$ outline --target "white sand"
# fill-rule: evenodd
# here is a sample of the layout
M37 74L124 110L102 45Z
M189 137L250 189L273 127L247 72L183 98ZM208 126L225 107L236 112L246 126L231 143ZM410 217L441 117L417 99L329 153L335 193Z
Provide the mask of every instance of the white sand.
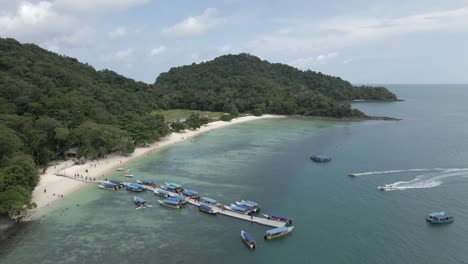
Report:
M116 154L110 154L104 159L97 161L89 162L83 165L76 165L71 161L65 161L54 166L48 167L45 173L40 176L40 180L32 195L33 202L37 203L37 208L29 211L27 219L33 219L39 216L44 210L41 210L55 202L66 198L72 193L87 185L88 183L75 179L74 175L81 175L83 178L88 177L96 178L96 180L103 180L118 168L125 168L127 163L152 152L183 141L215 129L244 122L263 119L280 118L285 116L269 115L264 115L259 117L253 116L247 116L234 119L230 122L217 121L208 124L195 131L191 130L187 130L180 133L173 133L148 147L138 148L130 155L126 157ZM55 175L60 174L65 175L71 178Z

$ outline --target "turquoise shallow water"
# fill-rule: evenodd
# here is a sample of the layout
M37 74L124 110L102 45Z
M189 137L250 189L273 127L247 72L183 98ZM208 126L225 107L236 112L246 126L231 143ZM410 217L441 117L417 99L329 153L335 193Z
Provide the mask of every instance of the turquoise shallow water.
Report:
M393 85L389 88L407 101L390 103L359 103L354 106L370 114L402 117L403 121L330 122L287 119L283 120L265 120L237 125L217 130L154 154L131 165L132 172L140 178L152 179L159 183L166 181L176 181L226 204L244 198L260 202L264 213L278 213L292 216L296 228L291 235L272 241L263 241L263 234L267 227L221 216L209 216L190 206L178 211L159 206L153 193L141 194L155 207L136 211L132 201L133 194L125 191L104 191L91 187L75 194L53 208L50 213L39 220L26 226L1 252L0 263L216 263L286 263L467 263L466 246L468 242L468 131L468 85ZM455 223L447 226L429 226L424 220L426 213L445 209L456 217ZM258 241L256 251L249 251L240 239L240 229L248 230ZM334 158L329 164L317 164L308 159L311 153L328 153ZM377 191L376 187L387 183L396 183L399 190L388 192ZM399 172L368 174L353 178L346 176L350 172L387 172L395 170Z

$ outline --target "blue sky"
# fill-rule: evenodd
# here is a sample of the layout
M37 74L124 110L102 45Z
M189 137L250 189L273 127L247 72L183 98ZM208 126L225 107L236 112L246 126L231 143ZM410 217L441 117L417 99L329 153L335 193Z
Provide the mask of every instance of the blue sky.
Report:
M193 1L183 0L164 1L160 0L28 0L22 1L0 0L0 37L14 37L22 42L34 43L52 51L74 57L99 69L107 68L131 78L153 84L159 73L167 71L172 67L210 60L222 54L247 52L272 62L281 62L303 69L309 69L341 77L355 83L468 83L468 0L415 0L411 1L395 0L372 1L368 0L324 1L290 0L286 1L244 0Z

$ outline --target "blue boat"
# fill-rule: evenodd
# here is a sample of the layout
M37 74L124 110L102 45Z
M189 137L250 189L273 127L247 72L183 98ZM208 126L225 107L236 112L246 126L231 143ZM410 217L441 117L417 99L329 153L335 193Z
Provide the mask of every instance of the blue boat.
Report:
M264 238L269 240L277 238L288 234L293 230L294 226L289 226L291 227L280 227L272 229L266 231Z
M116 184L120 187L124 187L125 186L125 182L117 180L109 180L109 182Z
M126 186L126 190L132 191L135 192L141 192L147 189L143 186L139 184L135 183L132 183Z
M199 206L199 210L201 211L212 215L216 215L217 213L213 208L209 206L204 204L200 204Z
M202 197L201 196L200 201L206 204L215 205L217 204L217 201L211 198L207 197Z
M178 195L174 195L176 196L171 196L165 199L173 200L177 201L182 205L187 203L187 199L186 201L185 197Z
M326 155L312 155L311 158L311 160L318 162L327 162L331 161L331 157Z
M191 190L184 190L182 191L182 195L183 195L190 198L195 199L199 197L198 192Z
M251 211L257 213L259 210L260 212L260 207L258 203L251 201L247 201L243 200L240 202L236 202L237 205L243 207L247 208Z
M139 206L140 207L141 207L145 208L147 205L146 201L142 198L137 196L134 196L134 200L135 204Z
M446 224L453 223L454 221L454 217L449 215L444 212L433 212L427 216L426 220L432 224Z
M185 189L183 189L181 184L178 184L173 182L167 183L169 182L165 182L165 184L160 187L167 190L179 193L183 191Z
M241 230L241 237L242 239L245 243L250 249L255 249L256 245L256 243L252 236L247 232L243 230Z
M180 202L175 200L169 199L166 199L162 200L158 200L158 202L162 205L167 207L180 209L181 207L180 203L178 203Z
M155 185L154 182L155 181L147 180L137 180L137 183L140 184L144 185L151 186Z
M248 208L242 207L232 204L230 206L226 206L225 208L231 211L232 211L244 214L249 214L250 212L250 210Z
M120 187L116 184L111 182L105 181L107 182L102 182L98 187L102 189L111 190L116 190Z
M165 198L169 196L169 193L167 191L159 189L155 189L154 192L157 195L161 197L165 197Z
M292 220L289 217L281 215L273 214L269 215L265 214L263 214L264 217L268 219L277 221L284 222L288 224L292 224Z

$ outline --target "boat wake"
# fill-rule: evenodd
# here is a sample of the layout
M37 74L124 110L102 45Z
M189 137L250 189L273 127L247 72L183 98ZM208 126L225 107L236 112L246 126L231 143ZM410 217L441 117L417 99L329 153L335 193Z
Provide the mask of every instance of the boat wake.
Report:
M425 174L418 175L413 179L409 181L400 181L385 185L383 186L391 186L391 188L385 188L386 191L404 190L411 189L420 189L433 188L439 186L445 182L443 181L449 178L460 177L468 177L468 169L447 169L443 171Z
M395 170L377 171L373 171L356 173L352 173L352 176L364 176L373 175L386 174L390 174L408 172L451 172L464 171L468 171L468 168L418 168L416 169L409 169Z

